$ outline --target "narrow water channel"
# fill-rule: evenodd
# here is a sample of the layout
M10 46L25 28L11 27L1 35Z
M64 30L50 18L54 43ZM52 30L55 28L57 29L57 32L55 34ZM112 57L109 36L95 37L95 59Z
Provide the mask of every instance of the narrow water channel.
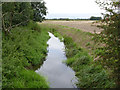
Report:
M65 47L63 42L62 42L56 37L51 33L49 31L49 36L52 37L48 40L47 44L49 45L47 49L48 51L46 59L41 67L37 70L35 71L39 74L45 76L48 81L51 89L52 88L76 88L75 82L77 82L77 80L75 76L75 72L69 67L64 64L66 63L63 63L63 60L66 60L67 58L65 55Z

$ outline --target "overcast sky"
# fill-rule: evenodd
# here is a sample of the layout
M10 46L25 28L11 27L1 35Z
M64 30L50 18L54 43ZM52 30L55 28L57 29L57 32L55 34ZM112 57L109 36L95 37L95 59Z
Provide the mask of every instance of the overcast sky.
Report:
M46 3L46 5L48 9L48 16L47 14L46 18L61 18L59 17L63 18L67 18L65 17L72 18L88 18L92 15L93 16L101 16L102 11L103 12L100 8L95 2L95 0L44 0Z

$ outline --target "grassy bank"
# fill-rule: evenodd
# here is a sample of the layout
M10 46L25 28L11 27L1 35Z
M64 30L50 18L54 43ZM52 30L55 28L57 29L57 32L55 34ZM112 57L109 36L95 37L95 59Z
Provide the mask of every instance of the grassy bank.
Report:
M115 87L115 83L114 79L110 77L110 72L102 67L101 65L93 61L94 57L93 58L94 50L92 49L94 46L94 42L92 40L93 34L85 32L83 32L80 30L73 28L72 29L68 27L52 25L43 24L44 26L49 27L52 33L56 36L57 36L61 38L60 33L64 38L64 42L66 46L66 55L68 58L66 62L66 64L70 66L76 73L77 78L78 76L78 80L77 87L80 88L111 88Z
M64 37L64 41L66 46L66 52L67 52L66 54L68 58L66 62L67 65L71 66L76 73L76 75L78 78L78 80L77 87L82 88L111 88L115 87L115 83L114 79L111 79L108 71L102 68L102 66L97 64L94 61L93 63L93 59L89 54L88 56L88 52L86 52L83 48L82 50L79 46L78 48L77 45L73 42L72 38L68 37Z
M3 31L2 40L2 77L2 87L5 88L47 88L49 87L47 82L46 81L43 76L38 75L34 70L36 66L40 66L44 60L45 57L47 52L47 43L46 43L49 38L49 36L47 32L47 29L38 25L38 24L34 22L30 22L27 26L21 27L17 27L12 29L10 34L6 35Z

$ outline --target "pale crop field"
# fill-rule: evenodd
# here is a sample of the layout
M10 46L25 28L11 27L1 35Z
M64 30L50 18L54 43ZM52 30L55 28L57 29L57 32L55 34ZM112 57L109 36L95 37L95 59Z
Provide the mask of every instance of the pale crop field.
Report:
M96 21L81 21L83 20L79 21L63 21L57 20L59 21L55 20L57 21L53 20L47 20L42 23L54 24L66 26L73 28L79 29L86 32L94 33L95 30L97 34L98 33L99 33L103 30L101 29L96 26L98 24L93 23L95 24L92 23Z

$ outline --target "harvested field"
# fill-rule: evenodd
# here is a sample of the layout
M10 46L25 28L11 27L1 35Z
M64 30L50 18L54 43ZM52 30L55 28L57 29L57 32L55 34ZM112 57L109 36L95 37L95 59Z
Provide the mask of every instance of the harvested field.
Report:
M94 33L95 30L97 34L98 33L99 33L103 30L97 27L96 26L96 25L92 23L95 21L52 21L46 20L48 21L44 21L43 23L54 24L66 26L74 28L79 29L86 32Z

